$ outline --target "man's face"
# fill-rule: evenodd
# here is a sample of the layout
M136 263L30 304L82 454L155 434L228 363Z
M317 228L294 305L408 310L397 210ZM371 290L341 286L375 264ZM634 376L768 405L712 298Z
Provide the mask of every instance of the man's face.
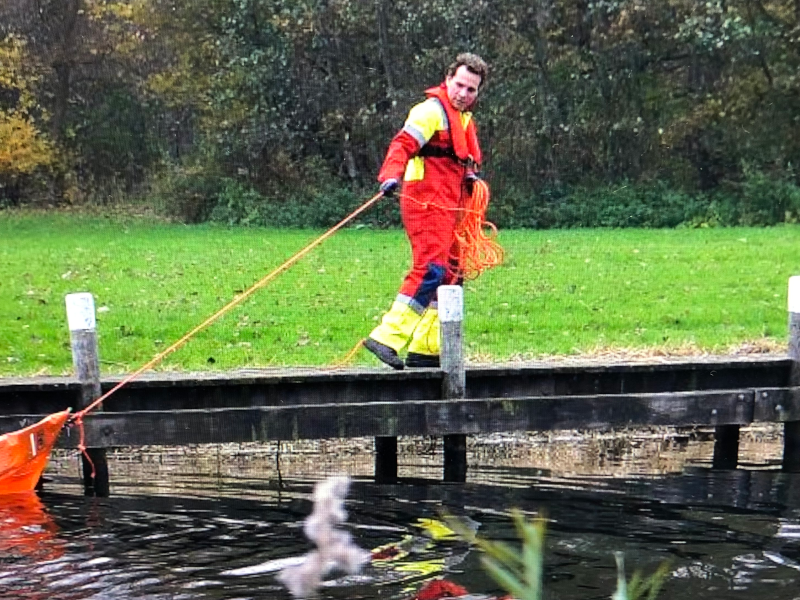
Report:
M478 75L469 71L465 65L460 65L453 76L446 77L446 86L448 97L452 106L456 109L463 112L470 109L476 100L481 82L481 77Z

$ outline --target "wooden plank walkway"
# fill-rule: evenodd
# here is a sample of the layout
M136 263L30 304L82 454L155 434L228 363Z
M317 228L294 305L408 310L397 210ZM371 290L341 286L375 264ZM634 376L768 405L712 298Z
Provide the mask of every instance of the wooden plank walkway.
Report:
M86 445L104 447L385 436L470 434L497 432L567 429L602 429L634 426L743 425L755 422L779 422L800 420L800 398L797 388L789 386L792 361L787 356L746 356L602 364L596 361L479 366L466 367L466 399L442 400L442 372L434 369L395 371L380 369L328 371L307 369L238 371L230 373L151 373L110 396L103 410L85 418ZM81 384L72 378L0 379L0 433L15 430L51 412L77 406ZM77 441L71 430L60 439L60 447L74 447ZM110 389L120 378L103 378L102 389Z
M375 437L375 478L379 483L397 480L397 436L443 436L443 479L455 482L467 480L466 435L483 433L567 429L603 429L644 426L711 426L715 427L714 467L729 469L737 466L740 426L756 422L784 422L784 470L800 471L800 387L795 385L795 362L788 356L758 356L624 363L523 364L462 367L465 394L450 396L447 372L436 369L405 370L269 370L190 374L152 373L130 383L107 399L102 409L84 417L84 441L91 461L83 457L85 494L108 496L111 483L104 449L115 447L366 437ZM73 378L38 378L30 379L0 379L0 433L16 430L60 409L85 407L86 383ZM63 430L58 446L76 449L81 432L75 426ZM120 379L90 380L91 388L111 389Z
M755 422L781 422L800 419L800 388L755 388L667 393L582 396L566 396L390 402L273 406L238 408L158 411L108 412L94 414L85 419L86 445L93 447L105 447L265 441L336 438L426 435L431 436L568 429L605 429L642 426L745 425ZM60 447L76 447L77 436L69 432L61 438ZM3 426L19 424L18 417L2 417Z
M800 276L789 280L789 341L786 355L693 358L622 363L571 362L465 366L463 351L463 288L443 285L438 289L442 327L442 369L388 370L253 370L230 373L150 373L134 380L105 400L102 407L82 419L87 449L83 468L86 493L108 495L105 448L144 445L169 445L334 438L375 437L376 480L395 480L398 435L444 436L444 478L462 482L466 475L466 435L483 433L567 429L602 429L643 426L715 426L714 467L736 467L740 426L756 422L784 423L783 468L800 472ZM93 299L89 293L67 295L67 312L76 378L0 379L0 433L17 430L47 415L70 407L76 411L88 406L122 379L100 377ZM80 433L73 426L60 437L59 446L75 448Z

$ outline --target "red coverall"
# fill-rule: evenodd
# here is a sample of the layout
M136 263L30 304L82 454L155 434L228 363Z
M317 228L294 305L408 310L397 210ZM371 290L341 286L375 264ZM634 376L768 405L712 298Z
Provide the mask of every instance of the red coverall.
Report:
M474 122L470 113L462 113L451 106L445 85L426 90L427 100L412 109L402 130L393 138L378 177L380 183L392 178L403 181L400 198L402 220L411 246L413 263L390 310L369 337L399 352L405 347L411 353L439 357L439 329L436 292L439 285L457 283L449 262L455 239L455 230L467 193L465 179L469 171L478 169L482 158Z

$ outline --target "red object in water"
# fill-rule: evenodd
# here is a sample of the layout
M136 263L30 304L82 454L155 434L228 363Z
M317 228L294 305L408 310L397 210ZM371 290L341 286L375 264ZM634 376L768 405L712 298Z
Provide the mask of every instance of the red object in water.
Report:
M467 595L468 591L463 587L447 580L443 579L427 582L414 597L413 600L438 600L442 598L455 598Z
M69 410L52 414L37 423L17 431L11 432L0 436L0 495L33 491L48 462L50 454L59 434L70 414Z
M395 546L390 546L373 551L371 558L373 560L384 560L396 557L401 553L401 550Z

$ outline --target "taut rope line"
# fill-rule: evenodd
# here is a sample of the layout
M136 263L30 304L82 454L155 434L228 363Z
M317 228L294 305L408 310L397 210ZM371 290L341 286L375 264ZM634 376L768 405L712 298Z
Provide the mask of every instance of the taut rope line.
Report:
M195 335L210 325L233 308L240 304L278 275L293 265L314 248L330 237L345 225L366 210L383 197L383 193L379 192L322 235L313 241L282 264L193 329L134 372L126 377L107 392L99 397L86 407L73 415L72 421L80 424L83 416L95 408L111 395L159 363L166 357L181 347ZM81 426L81 435L84 430Z

